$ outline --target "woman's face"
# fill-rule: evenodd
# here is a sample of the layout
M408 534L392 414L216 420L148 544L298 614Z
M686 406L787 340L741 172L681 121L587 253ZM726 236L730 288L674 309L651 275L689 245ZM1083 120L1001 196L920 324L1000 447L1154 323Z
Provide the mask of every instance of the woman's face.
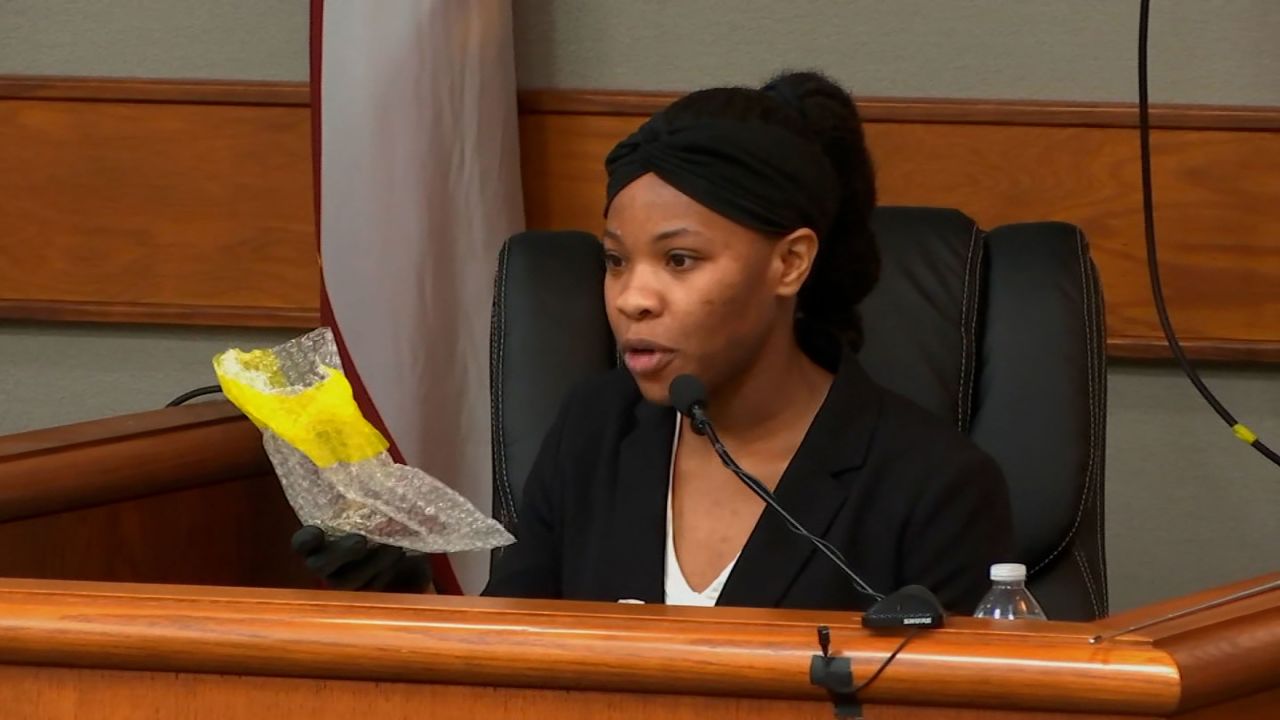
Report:
M780 240L764 236L708 210L652 174L646 174L619 192L610 206L602 239L606 268L604 295L610 324L625 363L648 401L667 404L669 382L680 374L690 373L700 378L710 391L747 371L769 339L792 335L795 297L816 253L816 238L805 229Z

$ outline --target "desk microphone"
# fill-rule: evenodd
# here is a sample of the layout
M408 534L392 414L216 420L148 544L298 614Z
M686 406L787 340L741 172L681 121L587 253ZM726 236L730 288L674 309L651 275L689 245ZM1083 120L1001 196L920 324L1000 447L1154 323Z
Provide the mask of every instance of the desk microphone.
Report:
M694 433L707 437L723 465L736 476L796 533L804 537L825 555L851 579L855 590L878 601L864 613L862 621L863 627L876 628L910 627L918 628L943 626L944 612L938 600L928 589L918 585L910 585L886 596L874 590L851 569L839 550L826 541L812 534L787 512L763 483L745 470L733 459L719 438L706 414L706 390L702 382L693 375L683 374L674 378L669 387L669 394L672 405L683 415L689 419Z

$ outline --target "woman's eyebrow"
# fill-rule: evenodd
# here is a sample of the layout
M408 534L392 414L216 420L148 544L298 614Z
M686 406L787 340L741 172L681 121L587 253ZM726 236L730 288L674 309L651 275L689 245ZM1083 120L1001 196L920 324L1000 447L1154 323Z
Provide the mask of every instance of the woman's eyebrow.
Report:
M652 242L656 243L660 243L694 232L686 227L678 227L660 232L652 238Z
M701 232L684 226L665 230L653 236L650 241L655 244L665 242L686 235L694 235L703 236ZM602 231L601 240L611 240L617 242L622 242L622 235L618 232L607 228Z

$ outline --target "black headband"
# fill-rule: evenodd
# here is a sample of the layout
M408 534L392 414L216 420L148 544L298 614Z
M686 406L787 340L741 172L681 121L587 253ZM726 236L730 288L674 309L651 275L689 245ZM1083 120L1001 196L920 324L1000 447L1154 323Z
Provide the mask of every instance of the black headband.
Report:
M649 171L708 209L751 229L770 234L785 234L806 226L822 237L830 228L840 203L840 186L836 174L817 143L782 128L762 123L696 119L673 122L660 112L615 147L605 160L608 175L606 212L619 191Z

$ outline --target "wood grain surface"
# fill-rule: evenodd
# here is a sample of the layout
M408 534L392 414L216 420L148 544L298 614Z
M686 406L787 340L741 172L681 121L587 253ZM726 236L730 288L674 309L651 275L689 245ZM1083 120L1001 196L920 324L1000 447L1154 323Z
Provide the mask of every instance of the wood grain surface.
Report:
M394 682L366 682L288 678L0 666L0 707L6 707L8 720L124 720L139 717L142 708L152 717L191 720L352 720L456 720L460 718L546 718L550 720L622 720L657 718L676 720L828 720L833 716L830 703L819 700L785 700L648 693L586 691ZM1148 716L868 704L864 708L865 720L1142 720Z
M1065 220L1083 227L1103 279L1111 356L1141 358L1168 357L1151 298L1145 262L1136 139L1130 129L1105 127L882 121L868 123L867 134L877 167L882 203L960 207L985 227L1034 220ZM1170 129L1157 131L1153 139L1158 200L1157 213L1163 285L1175 326L1193 356L1227 360L1272 360L1280 356L1280 216L1265 210L1280 201L1280 177L1269 169L1280 163L1280 131ZM539 113L522 116L521 135L526 211L530 227L600 229L602 222L603 157L614 144L641 123L642 117L624 114Z
M245 477L259 477L272 471L261 445L261 433L227 402L213 401L4 436L0 436L0 521L50 514Z
M1180 707L1191 708L1215 704L1230 698L1244 698L1275 689L1280 685L1280 589L1278 572L1150 605L1108 618L1098 624L1113 632L1149 622L1161 621L1134 633L1170 655L1184 678ZM1205 609L1198 608L1259 588L1270 588L1266 592ZM1272 707L1280 713L1280 703Z
M815 717L826 710L822 693L807 682L819 623L831 627L833 653L851 658L855 677L867 677L897 644L897 636L863 631L855 613L621 605L596 603L18 580L0 580L0 702L0 706L47 708L58 718L95 703L116 708L147 706L161 713L182 697L201 699L200 717L245 717L256 708L280 717L330 717L364 707L363 718L406 717L416 703L424 717L459 717L482 712L534 717L722 716ZM944 630L922 633L878 680L862 694L871 718L1007 718L1124 717L1264 718L1280 709L1280 675L1262 657L1280 655L1280 592L1197 616L1189 627L1091 644L1089 638L1110 623L998 622L955 617ZM1219 589L1199 596L1219 598L1231 590Z
M0 318L312 327L318 320L318 268L314 252L309 141L309 90L305 84L0 77L0 142L13 150L0 170L0 219L10 231L0 250ZM882 203L959 207L986 226L1029 220L1062 219L1084 227L1099 265L1108 302L1109 352L1123 358L1163 358L1169 356L1153 312L1144 261L1134 107L1121 104L863 97L860 102L880 179ZM1176 328L1195 358L1260 362L1280 360L1280 215L1272 211L1280 199L1280 108L1162 105L1153 110L1157 217L1166 292ZM599 229L603 194L603 156L613 144L674 95L618 91L530 90L521 93L521 145L526 212L529 227Z
M0 580L0 664L68 666L121 670L218 673L614 692L646 692L820 701L824 694L808 682L809 659L816 649L815 626L826 623L832 629L832 651L852 658L855 677L867 677L899 642L897 636L872 634L858 627L856 616L839 613L690 608L474 598L414 597L274 590L109 585ZM1092 626L1063 623L1000 623L960 618L947 630L919 635L865 694L866 702L1032 710L1159 714L1177 708L1180 679L1167 655L1145 643L1125 641L1098 648L1087 642Z
M11 577L141 583L170 583L259 587L320 588L320 583L290 549L290 538L300 525L274 475L230 479L222 482L79 509L67 509L34 517L0 522L0 577Z
M1133 103L999 99L921 98L902 97L858 96L857 101L861 117L868 122L915 122L1082 126L1089 127L1138 127L1138 112ZM679 97L679 93L589 89L530 89L520 92L520 111L527 114L618 114L649 115L659 111ZM1275 107L1245 106L1159 104L1151 107L1151 127L1159 128L1280 130L1280 115Z
M135 102L135 86L120 87L124 100L107 100L107 85L100 85L93 100L58 99L54 90L0 98L0 143L6 158L0 166L0 219L6 230L0 252L0 313L20 319L53 319L50 303L63 304L65 319L157 321L202 324L256 317L248 324L289 326L312 325L317 317L319 278L313 229L308 105L232 104L233 97L216 101ZM159 308L154 318L145 310Z
M294 82L198 79L38 76L0 76L0 98L76 101L146 102L189 104L275 105L306 106L310 104L310 88L307 82Z
M460 717L480 713L549 717L623 717L634 714L809 717L830 711L806 675L819 624L832 627L832 652L850 657L856 678L867 678L899 643L899 635L864 631L853 613L698 608L213 587L67 582L60 578L314 587L286 543L296 523L274 478L264 474L256 429L225 403L213 402L0 438L0 571L42 579L0 579L0 708L39 709L35 717L74 717L91 706L105 709L99 717L123 717L143 706L165 716L185 698L201 698L196 717L252 717L253 708L280 708L278 720L369 707L378 711L365 717L404 717L428 696L434 703L426 717ZM1002 622L953 617L945 630L921 634L863 696L872 719L1128 717L1269 718L1280 712L1280 589L1200 610L1203 605L1280 578L1277 574L1137 609L1096 623ZM1162 622L1095 644L1090 638L1154 620Z
M262 450L260 433L227 402L208 402L0 437L0 576L130 582L315 588L318 584L290 548L290 536L300 526Z

